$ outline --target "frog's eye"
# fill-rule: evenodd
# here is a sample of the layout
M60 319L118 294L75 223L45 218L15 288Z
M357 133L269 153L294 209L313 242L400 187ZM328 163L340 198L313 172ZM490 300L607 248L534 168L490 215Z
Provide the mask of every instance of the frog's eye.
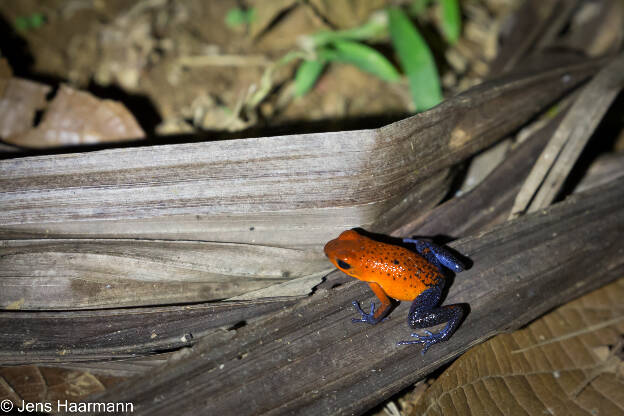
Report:
M351 265L339 259L337 259L337 263L340 268L343 269L350 269L351 267Z

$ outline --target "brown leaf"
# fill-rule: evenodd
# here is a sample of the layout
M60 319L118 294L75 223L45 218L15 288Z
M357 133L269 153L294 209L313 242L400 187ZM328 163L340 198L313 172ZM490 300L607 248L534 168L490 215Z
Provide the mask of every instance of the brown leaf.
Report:
M21 406L23 400L28 403L47 403L67 400L71 402L75 402L91 394L104 391L108 387L121 381L123 378L101 375L95 375L89 372L61 368L30 366L0 367L0 397L9 399L17 406Z
M624 326L624 310L621 300L624 296L624 278L559 308L519 331L498 336L470 351L455 362L435 381L415 407L410 415L473 414L592 414L610 415L621 414L624 406L624 380L616 374L622 363L620 356Z
M101 100L86 92L75 90L63 84L50 104L41 124L35 128L20 134L14 134L6 138L7 142L24 147L41 148L68 145L89 144L145 138L145 134L132 115L121 103L110 100ZM32 123L32 115L29 122Z
M264 32L259 32L258 36L259 38L257 45L260 50L265 51L287 51L295 47L299 36L306 34L314 33L321 30L328 30L327 25L308 7L303 7L299 6L275 11L283 14L279 14L272 19L270 25L266 27ZM256 10L261 10L263 7L257 7Z
M371 0L364 2L356 0L311 0L310 3L321 16L326 20L330 22L336 27L340 29L351 28L362 24L370 17L373 12L382 8L388 3L383 0Z
M262 1L263 0L252 0L249 2L250 8L255 9L255 17L250 24L249 33L251 37L255 37L267 29L274 21L280 15L287 12L290 9L296 6L296 1L292 0Z
M48 94L51 88L49 86L23 79L17 78L0 79L0 138L5 139L11 136L19 135L24 133L31 129L35 117L36 111L43 109L46 104L45 96Z

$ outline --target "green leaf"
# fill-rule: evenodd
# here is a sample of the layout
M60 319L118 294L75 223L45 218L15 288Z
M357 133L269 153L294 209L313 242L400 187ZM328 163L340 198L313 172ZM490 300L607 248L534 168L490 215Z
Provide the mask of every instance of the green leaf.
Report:
M235 27L251 23L255 18L255 9L251 8L246 10L238 8L231 8L227 13L225 18L225 22L228 27Z
M432 1L433 0L413 0L410 4L408 11L412 16L419 16L423 15L429 5Z
M398 55L399 61L408 78L413 101L418 111L423 111L436 105L442 100L442 96L439 77L431 51L420 34L402 10L394 7L388 9L390 33L393 45Z
M458 0L440 0L440 7L441 13L440 20L441 30L448 42L454 44L459 39L461 31L461 15Z
M341 40L366 41L387 36L387 15L382 11L378 11L371 15L367 22L360 26L344 30L334 31L321 31L314 34L306 36L308 42L310 46L308 49L318 48Z
M16 18L15 18L13 26L14 26L16 30L20 31L24 31L28 29L30 25L28 18L24 17L18 17Z
M399 74L393 65L380 53L374 49L361 43L345 40L338 40L332 43L334 50L319 54L326 59L349 63L386 81L396 81L400 78Z
M295 76L295 96L300 97L304 95L313 87L321 73L325 65L325 62L318 60L305 60L299 67Z
M24 16L17 17L14 21L13 25L16 30L21 31L27 31L33 29L37 29L41 27L45 22L45 17L43 13L33 13L32 15Z
M45 18L43 14L41 13L36 13L32 15L31 15L29 19L30 23L30 27L34 29L41 27L45 22Z

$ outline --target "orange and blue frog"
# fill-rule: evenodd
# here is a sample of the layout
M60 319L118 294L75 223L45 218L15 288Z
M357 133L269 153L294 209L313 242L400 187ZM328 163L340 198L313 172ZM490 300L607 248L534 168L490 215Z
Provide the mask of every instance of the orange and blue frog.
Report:
M415 339L408 341L400 341L396 345L415 344L424 344L423 355L430 346L449 339L461 322L465 311L461 304L438 306L445 286L446 274L445 268L457 273L465 270L465 265L448 249L438 245L428 239L403 239L403 244L414 244L416 252L397 245L376 241L353 230L341 232L339 238L329 241L324 248L325 254L335 266L346 274L368 283L370 287L382 304L376 311L372 301L369 313L364 312L356 300L352 303L362 317L352 319L353 323L362 322L374 325L382 321L392 309L392 298L401 301L412 301L408 317L408 325L415 329L427 328L446 322L446 327L436 334L425 329L426 335L410 334Z

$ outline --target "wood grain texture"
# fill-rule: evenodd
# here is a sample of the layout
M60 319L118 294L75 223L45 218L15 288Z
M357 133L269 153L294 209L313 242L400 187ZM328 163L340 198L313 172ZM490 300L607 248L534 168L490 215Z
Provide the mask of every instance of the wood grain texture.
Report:
M173 306L103 310L96 311L38 312L0 311L0 365L44 363L56 363L89 361L128 358L191 346L212 329L249 321L259 316L279 310L296 302L295 298L274 298L264 300ZM224 330L220 336L227 337L229 332Z
M271 280L322 273L327 268L321 246L345 229L360 226L378 232L390 232L415 213L433 207L446 193L453 176L450 167L513 131L553 101L592 75L604 61L587 61L508 76L470 90L429 111L378 129L120 149L0 160L0 235L5 253L0 295L0 308L61 309L147 305L215 300L271 285ZM172 259L166 252L176 252L176 245L163 240L203 241L208 250L195 261L174 261L165 268L157 257ZM285 266L283 256L271 254L275 247L307 251ZM53 298L42 282L54 272ZM237 272L244 254L247 279ZM117 250L104 239L122 239ZM240 251L245 246L260 246L264 249ZM151 291L148 286L155 281L164 282ZM217 289L214 281L230 281ZM210 256L212 250L221 251L221 256ZM47 246L41 239L55 239Z
M601 63L591 61L526 75L511 77L477 87L429 111L376 130L368 130L258 138L214 142L107 150L88 153L43 156L0 161L2 210L0 217L1 236L50 237L64 236L85 237L168 238L265 244L309 245L325 241L337 231L354 226L371 224L388 209L387 202L393 201L432 174L452 165L516 128L542 108L595 72ZM322 220L324 232L301 233L301 228L288 239L279 231L317 222ZM342 219L340 226L327 224L334 216Z
M590 166L586 174L574 189L574 192L582 192L597 186L603 185L611 181L615 180L624 176L624 152L619 152L617 153L607 154L600 157Z
M147 356L140 356L133 358L129 358L118 360L114 360L106 359L102 361L86 361L49 363L45 362L41 362L36 365L39 367L53 367L71 369L77 371L83 371L91 373L95 375L101 375L127 378L140 375L151 369L164 365L170 359L174 360L176 356L184 355L186 348L172 352L164 352Z
M261 414L350 414L362 412L420 378L475 344L499 332L519 327L557 305L621 276L624 271L621 236L624 231L624 181L616 180L606 185L574 196L550 208L501 225L493 230L457 241L451 246L473 260L473 267L456 277L445 303L469 303L471 311L464 323L449 341L431 348L423 358L418 347L396 347L396 341L407 338L409 334L405 321L409 305L404 303L393 312L388 320L377 326L355 325L350 322L355 313L350 305L351 300L357 299L367 305L373 298L365 285L354 282L329 290L322 291L288 309L239 329L234 337L226 340L203 339L187 357L137 378L90 400L134 402L135 414Z
M577 0L559 0L551 1L529 0L522 3L515 12L510 14L504 23L499 38L500 47L496 57L490 66L490 72L494 74L510 71L531 53L534 53L538 46L546 43L553 38L549 34L550 30L560 31L565 21L558 24L561 10L567 11L570 6L574 7L578 2Z
M305 276L320 278L332 268L321 256L307 250L244 244L182 241L113 239L31 239L0 241L0 307L9 308L12 303L19 302L19 307L13 308L22 310L98 308L113 305L117 307L166 303L184 303L227 298ZM263 257L272 260L263 262Z
M123 367L133 368L134 361L112 362L98 364L91 361L100 358L120 358L127 355L151 354L164 349L193 345L208 329L220 326L233 326L239 322L292 305L297 299L287 298L241 302L221 302L217 304L191 305L187 306L111 309L104 311L26 312L12 311L0 312L0 345L5 346L0 352L0 361L9 364L44 363L48 362L66 366L80 360L79 368L99 372L105 371L122 376L134 375L149 368L142 365L130 372ZM517 190L530 165L537 157L561 117L558 117L513 151L506 162L470 193L450 200L431 211L424 219L394 232L396 236L430 235L437 229L443 234L465 237L471 233L482 232L505 220L513 202L513 192L507 192L511 188ZM614 155L595 161L579 188L585 190L624 177L623 156ZM316 290L328 290L337 285L352 281L350 277L334 270ZM105 343L89 343L93 328L105 335ZM278 288L270 286L264 296L274 296ZM154 339L144 336L147 330L152 330L159 335ZM184 334L192 334L193 338L184 342L179 341ZM306 279L296 279L290 282L295 283ZM108 326L110 320L114 320L114 326ZM189 318L181 316L186 310ZM465 212L472 213L466 218Z
M533 212L548 206L556 197L585 146L620 90L624 81L624 54L620 54L584 87L548 143L524 183L517 196L512 209L511 217L517 216L524 211Z
M392 233L395 236L442 236L446 238L456 238L468 236L472 233L484 230L507 219L515 197L521 185L534 163L561 121L564 114L560 114L536 131L525 141L510 151L506 159L495 168L479 185L469 192L449 200L422 215L416 215Z

